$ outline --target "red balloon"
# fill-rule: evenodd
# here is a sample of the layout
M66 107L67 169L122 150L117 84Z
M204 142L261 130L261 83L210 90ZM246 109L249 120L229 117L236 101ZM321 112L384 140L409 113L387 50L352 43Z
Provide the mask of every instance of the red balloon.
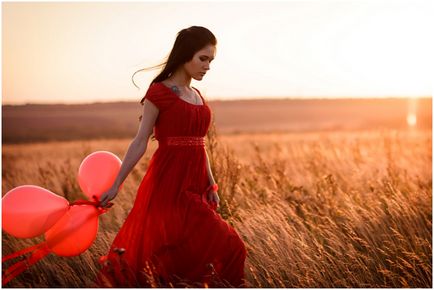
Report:
M65 215L51 228L45 233L45 238L50 249L54 253L60 256L75 256L80 254L87 250L93 243L96 237L98 229L98 219L99 213L96 207L92 205L73 205Z
M97 151L87 156L82 162L79 168L78 179L80 187L90 200L95 196L99 200L100 196L112 186L119 172L122 162L117 156L110 152L106 151Z
M38 186L32 185L23 185L10 190L2 199L2 226L3 230L12 235L19 238L30 238L38 236L44 233L50 228L68 211L69 205L68 201L64 198L50 191Z

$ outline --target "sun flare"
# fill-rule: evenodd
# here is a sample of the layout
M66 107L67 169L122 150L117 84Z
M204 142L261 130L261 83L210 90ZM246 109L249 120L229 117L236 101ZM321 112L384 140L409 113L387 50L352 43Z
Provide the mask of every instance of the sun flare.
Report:
M417 118L415 114L411 114L407 115L407 124L410 126L415 126L417 122Z

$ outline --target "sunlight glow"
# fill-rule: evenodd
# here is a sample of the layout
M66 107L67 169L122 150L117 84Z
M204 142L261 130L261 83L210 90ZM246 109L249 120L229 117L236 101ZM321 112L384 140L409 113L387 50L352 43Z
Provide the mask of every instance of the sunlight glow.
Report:
M131 76L137 70L159 64L168 54L178 31L191 25L201 25L209 28L217 36L218 44L216 59L203 82L192 82L209 100L264 98L308 98L425 97L431 94L431 86L434 43L431 33L430 1L424 0L396 0L296 1L263 1L235 2L231 1L197 2L192 5L181 2L71 2L2 2L3 39L2 92L4 104L45 103L77 103L101 101L136 101L141 99L157 70L137 74L134 79L140 87L140 91L131 83Z
M417 118L415 114L409 114L407 117L407 124L412 127L416 125L417 121Z

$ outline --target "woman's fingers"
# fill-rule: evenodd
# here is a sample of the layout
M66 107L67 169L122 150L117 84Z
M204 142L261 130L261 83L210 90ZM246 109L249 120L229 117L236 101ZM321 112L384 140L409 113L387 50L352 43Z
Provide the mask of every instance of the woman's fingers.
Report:
M208 195L208 201L211 202L214 200L214 196L215 196L213 192L211 190Z
M100 196L100 199L93 195L92 198L95 202L97 202L98 207L109 208L113 206L114 204L109 201L113 199L114 198L109 198L109 194L105 194L105 193Z
M211 191L208 196L208 201L211 203L215 203L218 208L220 200L217 193Z
M112 204L110 202L106 201L102 202L100 204L101 207L108 207L108 204Z
M102 197L100 201L100 205L103 207L107 206L106 205L107 199L108 201L108 196L106 195L102 195Z

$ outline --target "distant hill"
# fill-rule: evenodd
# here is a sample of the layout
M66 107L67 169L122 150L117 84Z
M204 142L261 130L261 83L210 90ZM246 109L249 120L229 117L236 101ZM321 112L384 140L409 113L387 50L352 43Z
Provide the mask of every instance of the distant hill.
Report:
M299 100L292 99L217 101L209 101L217 129L220 134L229 134L245 132L296 132L330 130L360 130L380 128L388 128L403 129L407 127L406 119L409 108L409 99L321 99ZM2 131L3 143L18 143L40 141L111 138L130 138L135 136L139 123L138 119L142 111L142 107L139 103L129 102L116 102L75 105L46 105L32 104L15 106L9 105L2 106ZM432 98L418 99L417 112L417 128L428 129L432 128Z

